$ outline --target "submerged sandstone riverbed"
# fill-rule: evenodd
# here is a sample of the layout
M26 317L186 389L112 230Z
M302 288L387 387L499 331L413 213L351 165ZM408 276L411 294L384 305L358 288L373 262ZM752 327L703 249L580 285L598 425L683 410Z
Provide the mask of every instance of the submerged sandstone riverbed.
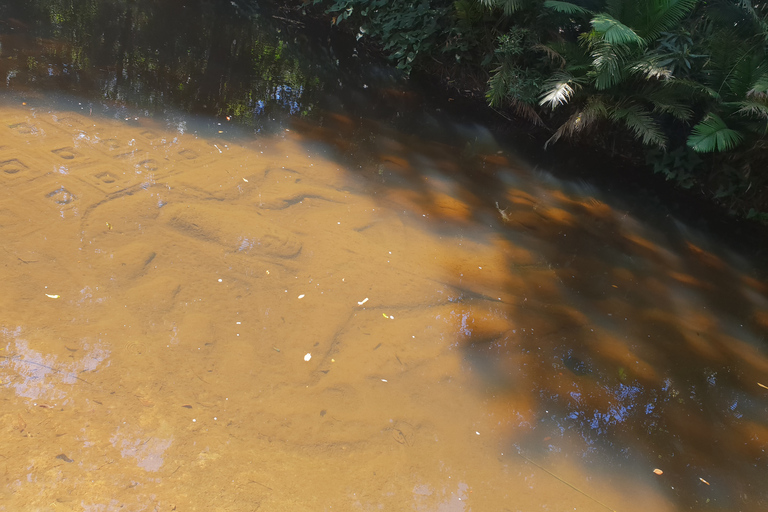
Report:
M273 112L282 104L289 117L273 116L265 99L256 124L244 129L236 110L198 117L168 106L159 114L120 91L143 92L111 81L120 98L92 99L54 95L39 66L34 81L8 77L0 111L0 267L2 271L0 362L3 481L0 510L239 510L596 511L764 510L768 504L768 347L768 292L763 269L666 216L636 214L588 186L567 183L535 170L490 140L486 129L454 122L466 139L441 138L428 130L406 129L394 112L388 122L315 106L318 117L294 115L307 106L292 88L293 104L271 86ZM4 39L3 57L17 44Z

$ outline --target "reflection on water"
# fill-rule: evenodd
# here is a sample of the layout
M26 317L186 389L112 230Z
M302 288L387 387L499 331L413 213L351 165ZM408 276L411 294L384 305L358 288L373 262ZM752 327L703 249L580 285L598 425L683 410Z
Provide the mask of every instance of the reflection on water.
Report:
M200 44L185 57L155 38L160 17L141 17L143 5L97 2L89 12L95 21L116 5L114 42L104 49L82 40L91 25L64 12L43 23L70 43L41 42L45 51L4 35L2 66L10 92L0 110L0 266L3 270L0 381L3 475L0 510L416 510L420 511L541 510L621 511L764 510L768 505L766 445L768 441L768 285L739 257L675 221L641 218L610 204L596 191L532 172L499 149L487 129L423 117L420 131L463 133L461 140L407 136L392 127L403 120L387 125L323 110L324 123L295 119L290 125L268 121L291 101L258 111L260 101L283 98L292 60L276 57L281 38L261 42L252 20L240 19L238 43L222 48L199 4L190 5L189 24L202 23ZM267 49L247 73L268 71L259 83L235 77L207 88L204 78L219 49L229 59L250 59L244 48ZM76 74L111 102L44 101L39 91L67 89ZM235 136L225 116L242 100L244 117L264 116L250 135ZM168 103L194 110L210 99L219 120L196 120L167 107ZM301 108L313 103L312 81L301 67ZM76 50L111 63L96 73ZM136 113L121 101L164 112L157 118ZM62 7L52 0L28 3L27 9Z
M272 129L274 120L288 115L307 116L312 112L323 86L317 76L335 66L329 56L321 54L313 59L309 56L316 46L308 44L299 27L291 26L290 34L267 23L272 17L236 15L237 11L226 2L188 2L181 6L178 2L80 0L75 2L56 0L30 0L0 6L0 54L0 72L7 88L31 93L68 91L91 102L109 102L124 111L128 105L156 113L172 113L168 106L188 111L225 115L257 128ZM296 53L302 47L306 48L304 55Z

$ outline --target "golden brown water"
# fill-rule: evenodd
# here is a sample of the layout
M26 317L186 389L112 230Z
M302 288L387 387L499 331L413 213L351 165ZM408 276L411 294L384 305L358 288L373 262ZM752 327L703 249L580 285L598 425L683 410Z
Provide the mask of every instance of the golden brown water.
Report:
M766 286L736 259L710 251L692 235L680 232L674 242L659 230L572 187L528 172L502 155L467 156L466 152L384 131L374 134L368 170L355 168L346 157L363 147L342 116L329 129L300 124L271 138L209 139L140 118L126 122L77 112L15 104L0 110L0 204L2 337L0 355L3 481L0 510L246 511L401 510L453 512L554 510L600 511L761 510L765 503L768 385ZM465 166L477 170L473 183L458 178Z

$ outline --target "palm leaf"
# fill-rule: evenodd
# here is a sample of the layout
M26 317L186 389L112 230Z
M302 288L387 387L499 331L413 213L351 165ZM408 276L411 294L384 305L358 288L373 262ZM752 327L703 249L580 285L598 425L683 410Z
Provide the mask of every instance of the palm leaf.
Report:
M545 124L539 115L535 107L522 101L512 100L510 106L515 113L520 117L526 120L534 125L543 127Z
M764 99L762 101L754 99L743 101L738 103L740 107L737 111L737 113L748 116L758 117L764 119L768 119L768 102Z
M592 50L591 54L593 61L595 87L600 90L608 89L622 81L624 77L623 65L626 55L626 50L622 46L607 44L609 43L601 41L594 44Z
M702 122L693 127L692 133L687 140L687 145L697 152L713 152L717 151L722 152L727 151L735 147L742 142L743 137L739 131L728 128L724 121L714 113L710 113Z
M613 45L644 44L644 40L630 28L606 13L599 13L592 18L591 24L595 31L607 42Z
M501 65L493 71L488 82L489 86L486 92L486 99L490 107L502 107L509 89L507 65Z
M527 0L480 0L481 4L486 7L491 8L500 8L503 10L504 14L508 16L517 11L523 8L527 2Z
M556 12L567 14L592 14L589 10L569 2L565 2L556 0L545 0L544 4L543 4L545 8L548 8Z
M651 100L654 112L658 113L667 114L679 120L684 121L690 120L693 115L693 110L685 104L674 102L657 101Z
M561 105L567 104L574 94L574 89L571 84L573 81L573 76L566 72L561 71L555 73L546 81L540 98L539 105L546 105L553 109Z
M768 73L763 73L753 82L750 88L747 92L747 96L758 96L765 97L768 93Z
M563 137L572 137L581 132L587 130L595 124L598 120L606 118L609 112L599 96L593 96L587 104L580 110L571 115L555 132L546 142L544 146L545 150L551 144Z
M694 8L699 0L647 0L639 2L641 9L643 21L643 27L636 27L642 34L645 40L649 42L658 38L661 33L675 28Z
M638 59L629 69L630 73L635 74L640 74L644 75L646 79L660 79L667 80L672 78L672 73L669 69L665 67L665 63L661 56L655 53L648 52Z
M653 112L657 114L663 114L670 115L675 118L682 121L689 121L693 115L693 110L691 105L696 103L701 95L701 92L696 89L692 89L688 84L682 84L675 80L668 80L660 84L652 82L648 82L634 94L641 101L650 103L653 107Z
M611 113L610 118L615 121L621 121L628 128L632 131L636 138L642 139L643 144L649 145L653 144L662 149L666 147L666 140L660 128L649 112L638 104L631 103L625 106L616 106Z
M556 63L561 67L565 66L566 60L559 52L552 48L546 45L542 44L534 44L531 48L542 52L546 54L549 58L551 62Z

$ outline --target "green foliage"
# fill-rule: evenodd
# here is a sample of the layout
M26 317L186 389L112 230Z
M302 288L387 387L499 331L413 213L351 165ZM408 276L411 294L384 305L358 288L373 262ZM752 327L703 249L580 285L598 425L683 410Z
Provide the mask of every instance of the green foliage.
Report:
M724 121L716 114L711 113L703 121L694 126L692 132L687 141L688 146L698 152L703 153L717 151L727 151L739 145L743 140L743 135L735 130L728 128Z
M572 3L555 0L545 0L543 6L554 11L566 14L591 14L591 12L587 9Z
M768 3L755 3L744 0L461 0L384 1L364 0L331 0L338 20L354 18L366 36L374 33L404 69L429 65L445 54L455 55L456 61L482 68L488 75L486 101L495 109L509 112L551 131L546 146L560 140L581 138L598 147L606 137L592 136L612 129L612 140L635 141L648 156L647 165L684 188L699 186L714 199L746 213L746 200L765 202L757 211L768 211L768 169L768 9ZM438 26L407 17L413 12L431 13ZM406 40L399 39L392 29L409 35Z
M524 8L528 2L525 0L480 0L480 3L484 6L492 9L497 8L501 9L506 16L509 16L515 12Z
M443 2L426 0L336 0L326 10L330 13L335 14L334 23L339 24L347 20L359 25L357 38L369 37L374 38L381 42L383 48L396 63L398 67L408 74L419 60L437 51L438 46L445 34L442 27L447 23L445 19L450 11L449 5ZM465 8L463 14L470 16L469 11ZM322 3L322 0L315 0L315 3Z
M609 45L628 45L633 44L642 45L644 41L634 30L615 19L609 13L597 13L590 22L597 35Z
M688 189L694 186L697 182L696 171L701 169L702 161L696 152L684 146L680 146L672 151L666 151L658 149L651 150L646 153L646 163L652 166L654 173L663 174L667 180L675 181L681 187Z

